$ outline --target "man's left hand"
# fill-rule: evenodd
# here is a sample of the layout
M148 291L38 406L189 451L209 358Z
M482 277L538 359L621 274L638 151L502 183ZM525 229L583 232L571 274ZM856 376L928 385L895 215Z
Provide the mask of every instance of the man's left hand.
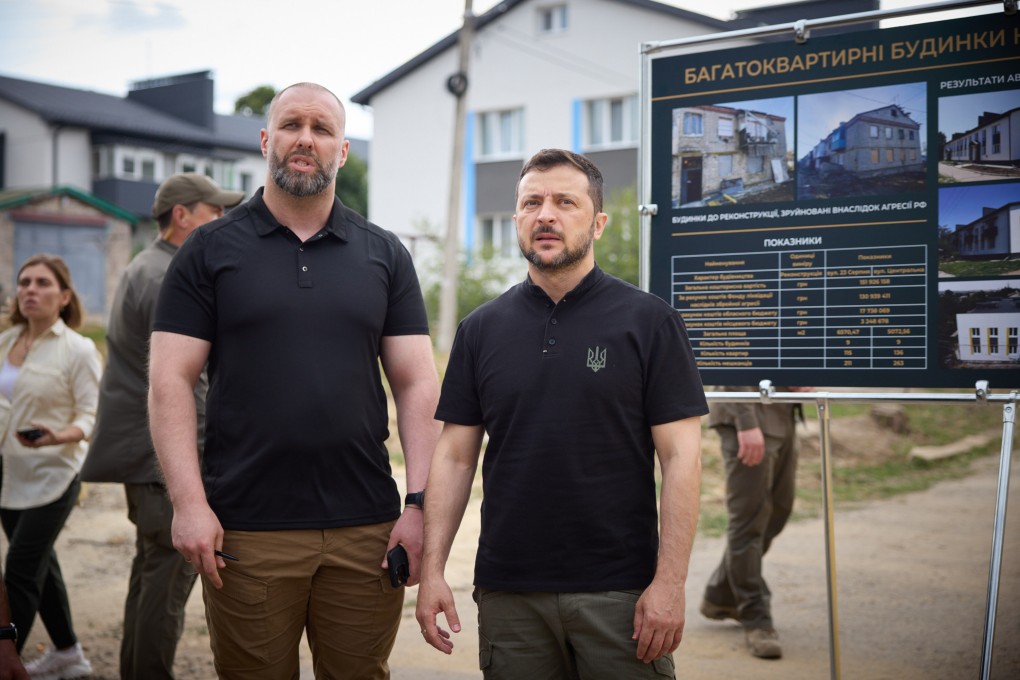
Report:
M637 657L646 664L676 650L682 639L685 622L685 595L683 586L672 584L667 585L654 580L638 600L635 610L633 639L637 641Z

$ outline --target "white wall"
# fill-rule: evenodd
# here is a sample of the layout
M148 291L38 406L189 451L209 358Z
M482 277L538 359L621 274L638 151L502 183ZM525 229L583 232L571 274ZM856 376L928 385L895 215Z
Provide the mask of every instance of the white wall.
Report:
M38 116L8 102L0 99L0 131L5 132L5 164L4 173L6 188L39 188L52 186L52 174L51 131Z
M1017 354L1008 354L1008 329L1020 327L1020 314L1004 312L997 313L974 313L960 314L956 316L957 321L960 356L962 361L997 361L1016 360ZM989 353L987 345L989 328L998 328L998 353ZM981 351L977 353L971 351L970 339L972 328L980 329L981 345Z
M90 193L92 186L91 157L91 144L89 131L79 128L65 128L60 129L57 138L57 148L58 160L56 184L60 186L70 186ZM45 186L50 186L48 181Z

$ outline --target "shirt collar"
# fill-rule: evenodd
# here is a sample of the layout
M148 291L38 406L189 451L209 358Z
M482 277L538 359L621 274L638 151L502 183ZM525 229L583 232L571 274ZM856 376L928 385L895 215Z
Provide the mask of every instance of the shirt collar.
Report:
M576 286L563 297L564 300L570 299L571 300L575 299L586 293L605 277L604 272L595 264L593 268ZM534 283L529 274L523 284L524 290L530 294L546 299L548 299L547 295L541 287Z
M259 236L266 236L275 231L284 227L270 211L264 200L263 193L265 187L260 187L248 203L249 209L256 219L254 220L256 232ZM335 195L332 210L324 228L326 232L345 242L348 241L348 234L346 209Z
M177 252L179 247L176 245L171 243L167 240L162 238L157 238L154 243L154 247L158 249L162 250L172 255Z

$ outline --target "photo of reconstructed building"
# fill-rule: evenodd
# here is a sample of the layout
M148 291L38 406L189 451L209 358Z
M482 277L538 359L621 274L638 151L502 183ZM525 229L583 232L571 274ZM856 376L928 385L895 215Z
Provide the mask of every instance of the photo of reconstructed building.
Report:
M673 110L672 145L672 204L674 208L792 200L794 196L788 153L788 125L792 125L793 98L783 98L739 103L682 107Z
M1020 90L1010 90L941 98L938 105L939 117L940 152L939 177L941 183L1020 178Z
M802 96L798 98L798 197L802 199L873 195L923 190L925 186L924 112L926 83L902 85Z
M950 279L939 282L940 321L940 358L944 366L952 368L978 368L1015 367L1020 360L1020 281L1013 279L1001 280L955 281Z
M996 260L1020 258L1020 183L947 187L939 190L939 213L941 260Z

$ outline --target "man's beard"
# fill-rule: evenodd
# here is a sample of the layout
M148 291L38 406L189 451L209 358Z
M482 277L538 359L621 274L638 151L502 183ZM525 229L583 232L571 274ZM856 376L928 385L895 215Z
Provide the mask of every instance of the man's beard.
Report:
M586 239L575 248L571 248L564 238L565 248L551 261L547 262L543 261L538 251L533 248L528 249L519 239L519 246L524 257L540 271L547 272L568 269L586 257L592 248L595 231L595 221L593 220ZM540 233L556 233L551 227L538 227L533 231L532 240Z
M292 154L308 157L315 163L316 169L313 173L301 173L288 168L287 163L274 152L270 152L270 173L276 185L285 192L296 197L304 197L318 195L326 191L335 180L337 169L336 162L324 168L317 157L310 154Z

